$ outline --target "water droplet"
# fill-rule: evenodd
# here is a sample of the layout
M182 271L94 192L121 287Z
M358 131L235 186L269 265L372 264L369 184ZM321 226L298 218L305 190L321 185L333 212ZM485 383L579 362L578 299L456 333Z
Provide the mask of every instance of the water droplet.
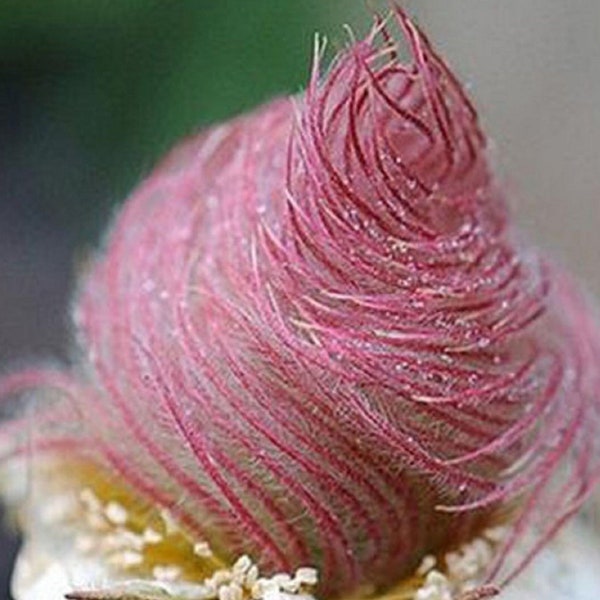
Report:
M478 347L482 349L487 347L490 345L491 341L489 338L485 337L481 337L477 342L477 347Z

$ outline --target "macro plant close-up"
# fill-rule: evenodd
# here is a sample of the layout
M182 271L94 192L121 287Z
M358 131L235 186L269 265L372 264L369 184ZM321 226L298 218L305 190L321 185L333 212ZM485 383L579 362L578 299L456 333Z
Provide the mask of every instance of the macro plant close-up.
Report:
M594 240L579 241L580 265L568 251L574 239L559 209L557 232L528 224L553 206L526 205L521 180L546 164L535 136L567 111L580 138L553 150L582 156L556 169L572 214L591 234L599 224L596 171L583 149L600 141L585 119L598 112L571 82L557 101L546 79L530 89L505 75L497 114L518 96L545 99L522 119L523 139L540 152L528 160L525 143L489 142L484 94L436 41L436 15L459 39L497 18L517 25L520 15L465 0L458 12L435 3L308 3L291 11L264 0L253 7L149 3L120 9L110 41L94 9L79 8L82 30L74 34L70 13L6 12L6 100L50 132L59 131L76 158L41 160L53 185L59 186L60 174L86 170L79 149L104 136L104 151L94 154L111 177L73 176L91 204L101 185L133 186L123 203L117 204L100 244L74 238L67 341L36 347L31 323L21 347L42 359L7 358L0 377L0 492L8 526L21 537L10 581L14 600L483 600L591 600L600 597L600 338ZM547 39L574 52L572 81L591 81L588 93L600 99L593 56L578 60L588 38L575 36L560 11L546 14ZM5 181L17 181L1 211L18 222L23 179L42 144L27 144L8 119L2 127L20 143L5 151ZM63 77L54 81L20 45L18 31L44 32L47 18L63 33L48 46ZM111 135L86 112L109 84L136 99ZM251 43L261 31L269 39L262 68L253 59ZM492 82L502 71L491 52L477 58ZM304 43L278 51L284 23ZM8 273L19 272L19 253L7 243ZM156 165L134 181L138 154ZM207 30L206 46L194 46L199 22ZM25 109L30 87L44 108ZM532 12L523 8L524 29L534 31ZM506 174L515 160L526 163L512 180ZM39 236L48 230L32 208ZM61 285L49 276L50 300ZM161 158L160 154L183 133L188 134ZM236 32L238 45L221 53ZM286 76L303 65L295 84ZM479 51L496 38L483 35ZM89 214L98 221L103 201ZM149 81L138 74L149 63ZM187 77L174 66L187 63Z

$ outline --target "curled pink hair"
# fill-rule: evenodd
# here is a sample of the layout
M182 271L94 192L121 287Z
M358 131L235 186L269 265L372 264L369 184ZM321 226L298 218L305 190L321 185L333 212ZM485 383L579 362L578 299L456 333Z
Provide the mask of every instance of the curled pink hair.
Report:
M565 275L519 239L509 217L503 190L489 169L485 141L473 107L447 66L403 11L392 14L409 47L411 60L403 63L389 27L378 21L370 35L342 52L322 78L317 55L307 91L301 98L277 100L255 112L204 132L178 146L128 199L85 280L74 309L81 354L67 373L51 371L18 374L4 381L6 395L30 386L58 390L65 398L40 415L39 449L76 452L107 465L145 497L170 510L180 522L233 555L248 552L267 569L288 571L305 563L320 567L323 595L340 594L366 583L384 587L411 573L425 554L455 545L501 514L510 514L512 530L489 569L489 579L505 581L520 570L590 492L600 473L600 334L585 300ZM5 429L19 439L18 422Z

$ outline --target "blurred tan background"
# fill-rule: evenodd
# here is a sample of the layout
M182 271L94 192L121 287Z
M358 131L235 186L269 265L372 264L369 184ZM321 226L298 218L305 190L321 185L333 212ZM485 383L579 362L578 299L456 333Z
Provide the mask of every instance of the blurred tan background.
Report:
M593 0L461 0L450 2L417 0L406 4L419 19L470 87L489 135L496 144L496 159L505 177L515 188L513 204L516 215L538 241L577 272L595 294L600 296L600 2Z
M65 356L68 337L68 302L77 257L95 245L114 207L173 142L198 127L246 109L277 94L299 92L306 78L314 31L327 34L334 48L346 40L340 25L347 22L363 34L370 19L363 0L127 0L54 0L47 2L0 0L0 372L40 357ZM470 89L493 143L496 162L513 192L513 206L517 217L530 234L579 275L600 298L600 1L592 0L407 0L404 4L417 19ZM0 582L0 599L6 595L6 573L15 541L0 540L0 560L4 577Z

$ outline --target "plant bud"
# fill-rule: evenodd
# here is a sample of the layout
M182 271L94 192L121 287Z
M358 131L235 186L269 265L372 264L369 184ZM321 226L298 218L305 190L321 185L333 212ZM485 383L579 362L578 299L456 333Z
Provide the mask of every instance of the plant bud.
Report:
M69 368L18 373L4 381L4 396L33 389L38 400L34 428L19 414L3 428L2 441L12 469L28 461L35 476L28 512L20 516L27 539L17 574L17 597L27 600L41 575L74 598L148 598L164 592L176 597L273 600L316 593L321 598L414 591L415 598L446 598L484 582L505 582L520 571L589 494L600 473L600 333L587 302L567 276L522 239L511 220L503 187L493 174L475 110L446 64L402 11L395 8L388 24L378 20L370 34L341 52L323 75L318 46L307 91L301 97L279 100L182 142L128 198L82 282L73 311L80 353ZM107 579L117 587L103 596L88 589Z

